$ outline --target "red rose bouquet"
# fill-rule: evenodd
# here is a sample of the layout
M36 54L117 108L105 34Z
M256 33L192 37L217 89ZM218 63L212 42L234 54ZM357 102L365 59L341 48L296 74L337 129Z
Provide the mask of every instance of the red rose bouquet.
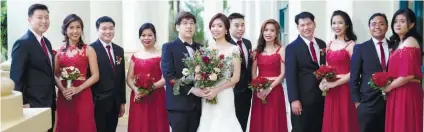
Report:
M329 82L333 82L337 80L336 73L336 72L335 68L334 68L330 66L322 65L323 66L319 66L321 67L313 73L319 81L320 80L324 78ZM325 90L322 92L322 96L326 96L327 90Z
M154 78L151 77L150 74L143 75L139 74L140 75L135 76L135 86L139 89L137 89L139 93L142 96L140 97L144 97L148 95L153 91L155 87L154 86Z
M371 86L369 87L382 91L383 97L384 95L384 99L386 94L383 91L393 80L393 76L392 78L387 72L377 72L373 74L369 82L367 83Z
M260 77L256 77L258 78L253 79L249 85L249 88L255 91L258 91L259 92L267 88L271 85L270 80L269 80L266 78ZM262 100L262 104L266 104L266 99L260 99Z

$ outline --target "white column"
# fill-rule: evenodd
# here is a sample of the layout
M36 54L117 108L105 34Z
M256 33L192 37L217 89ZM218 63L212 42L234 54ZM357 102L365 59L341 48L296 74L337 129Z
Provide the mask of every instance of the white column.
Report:
M121 46L123 45L122 36L122 27L123 23L122 18L122 2L120 1L90 1L89 11L90 17L90 22L92 22L88 24L92 25L90 29L90 42L95 42L98 38L97 30L95 24L97 19L103 16L108 16L112 18L114 20L115 24L115 35L113 41L115 43Z
M356 34L358 38L357 43L361 43L370 39L371 39L371 35L369 32L368 22L370 17L375 13L384 13L386 16L388 20L388 30L386 34L386 38L389 38L392 34L392 32L390 26L393 15L399 8L399 2L397 1L353 1L352 4L353 12L353 16L351 16L353 23L353 27Z
M299 33L298 34L297 26L295 22L295 16L301 12L303 11L302 8L302 2L298 0L289 0L289 4L288 11L289 20L288 24L290 25L288 31L289 40L287 41L291 42L294 41L297 37Z

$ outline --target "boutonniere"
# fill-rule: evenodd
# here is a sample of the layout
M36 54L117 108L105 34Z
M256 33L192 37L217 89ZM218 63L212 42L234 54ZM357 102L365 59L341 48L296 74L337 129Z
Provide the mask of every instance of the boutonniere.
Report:
M326 52L326 48L321 48L320 51L320 55L323 56L324 56L325 52Z
M120 65L121 61L122 61L122 57L118 56L116 56L116 64L119 65Z
M250 56L249 56L251 59L256 56L256 50L251 50L249 51L250 55L249 53Z
M57 52L56 50L52 50L53 57L54 56L56 56Z

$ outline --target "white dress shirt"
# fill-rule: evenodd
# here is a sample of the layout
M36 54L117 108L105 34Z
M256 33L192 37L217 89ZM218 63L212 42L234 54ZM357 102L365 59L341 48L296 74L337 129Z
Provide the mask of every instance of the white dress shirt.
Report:
M108 49L107 50L106 46L110 45L110 52L112 60L112 61L115 65L115 58L114 53L113 46L111 42L107 44L108 43L106 43L100 39L99 39L103 46L107 54L109 59L111 58L109 58Z
M191 58L192 56L193 58L194 51L195 53L194 49L193 49L190 47L189 46L185 46ZM184 45L185 41L179 36L178 35L179 38L182 42ZM188 44L193 44L193 42L192 42ZM188 43L188 42L187 41L187 43Z
M320 64L320 49L318 44L317 43L316 39L314 38L312 39L313 45L317 59L317 62L319 66ZM302 36L300 35L303 40L307 46L309 50L308 50L311 56L311 57L313 61L313 58L310 47L309 46L310 41Z
M241 38L242 45L241 43L243 52L244 57L243 55L245 61L246 61L245 65L247 68L248 65L246 64L250 63L247 61L249 61L248 56L249 52L248 54L249 50L248 52L247 48L242 39ZM232 36L231 37L234 42L236 42L237 47L239 47L237 43L238 39L237 39Z
M382 44L385 56L385 58L386 66L387 66L389 58L389 48L388 43L386 39L383 39ZM381 55L380 46L378 44L379 40L378 40L374 38L372 38L372 40L376 49L377 53L380 63L381 63Z
M44 36L41 36L36 33L31 29L30 30L34 35L39 43L39 44L41 47L42 49L41 40L43 37ZM46 45L48 56L49 59L51 63L52 68L53 67L53 63L54 63L52 60L52 55L49 50L47 46L47 43L44 39L44 41Z

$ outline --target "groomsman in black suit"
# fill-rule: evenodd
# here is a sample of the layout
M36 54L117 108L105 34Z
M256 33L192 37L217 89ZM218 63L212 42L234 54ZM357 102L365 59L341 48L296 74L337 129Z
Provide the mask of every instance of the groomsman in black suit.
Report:
M97 131L100 132L115 132L118 122L118 118L123 116L125 112L126 94L125 73L124 50L118 45L112 42L114 36L115 30L115 23L111 17L104 16L97 19L96 24L96 28L98 32L98 40L90 45L95 49L97 56L98 63L100 76L99 80L92 88L95 107L95 116Z
M292 132L321 132L323 116L324 102L324 98L319 87L321 80L317 80L313 72L319 69L319 65L325 65L326 62L325 57L325 50L326 46L325 42L320 39L314 37L314 33L316 25L314 21L314 15L308 12L303 12L295 16L295 23L297 24L297 28L300 33L297 39L288 45L286 49L286 75L288 95L292 111L291 115L292 127Z
M54 55L50 41L43 35L49 27L50 22L49 17L49 11L47 6L42 4L32 4L28 10L28 19L30 27L26 34L19 39L15 41L12 50L12 58L10 76L15 84L15 90L22 92L23 98L23 108L31 108L50 107L52 111L52 128L55 120L55 110L56 102L54 72ZM52 129L48 130L52 132Z
M372 36L371 39L361 44L355 45L353 53L351 60L350 79L349 85L350 85L351 96L352 100L357 108L358 114L358 118L361 132L384 132L385 125L385 101L380 91L370 88L368 82L374 73L377 72L387 71L387 67L389 55L389 42L385 37L388 27L388 23L387 19L385 15L381 13L376 13L371 16L368 23L370 32Z
M196 132L199 125L201 113L201 97L205 97L205 93L199 88L194 88L194 84L187 85L181 86L178 95L174 95L173 85L172 81L180 78L183 76L182 72L184 67L185 69L186 67L181 59L185 58L187 54L192 57L195 51L199 49L201 45L199 43L193 42L193 37L195 30L196 19L194 15L188 12L180 12L177 17L175 23L176 28L178 32L178 38L170 42L163 44L162 49L162 55L161 62L162 72L164 77L166 81L166 108L168 112L168 117L170 124L172 128L172 132Z
M228 18L230 21L231 25L229 30L232 38L230 42L235 45L239 46L241 52L242 58L240 80L235 86L234 91L235 97L235 101L236 115L242 127L243 131L246 131L247 124L251 105L252 91L248 88L248 84L249 84L252 78L251 71L252 61L250 52L252 48L251 43L248 39L243 38L245 31L245 25L244 16L239 13L231 13Z

